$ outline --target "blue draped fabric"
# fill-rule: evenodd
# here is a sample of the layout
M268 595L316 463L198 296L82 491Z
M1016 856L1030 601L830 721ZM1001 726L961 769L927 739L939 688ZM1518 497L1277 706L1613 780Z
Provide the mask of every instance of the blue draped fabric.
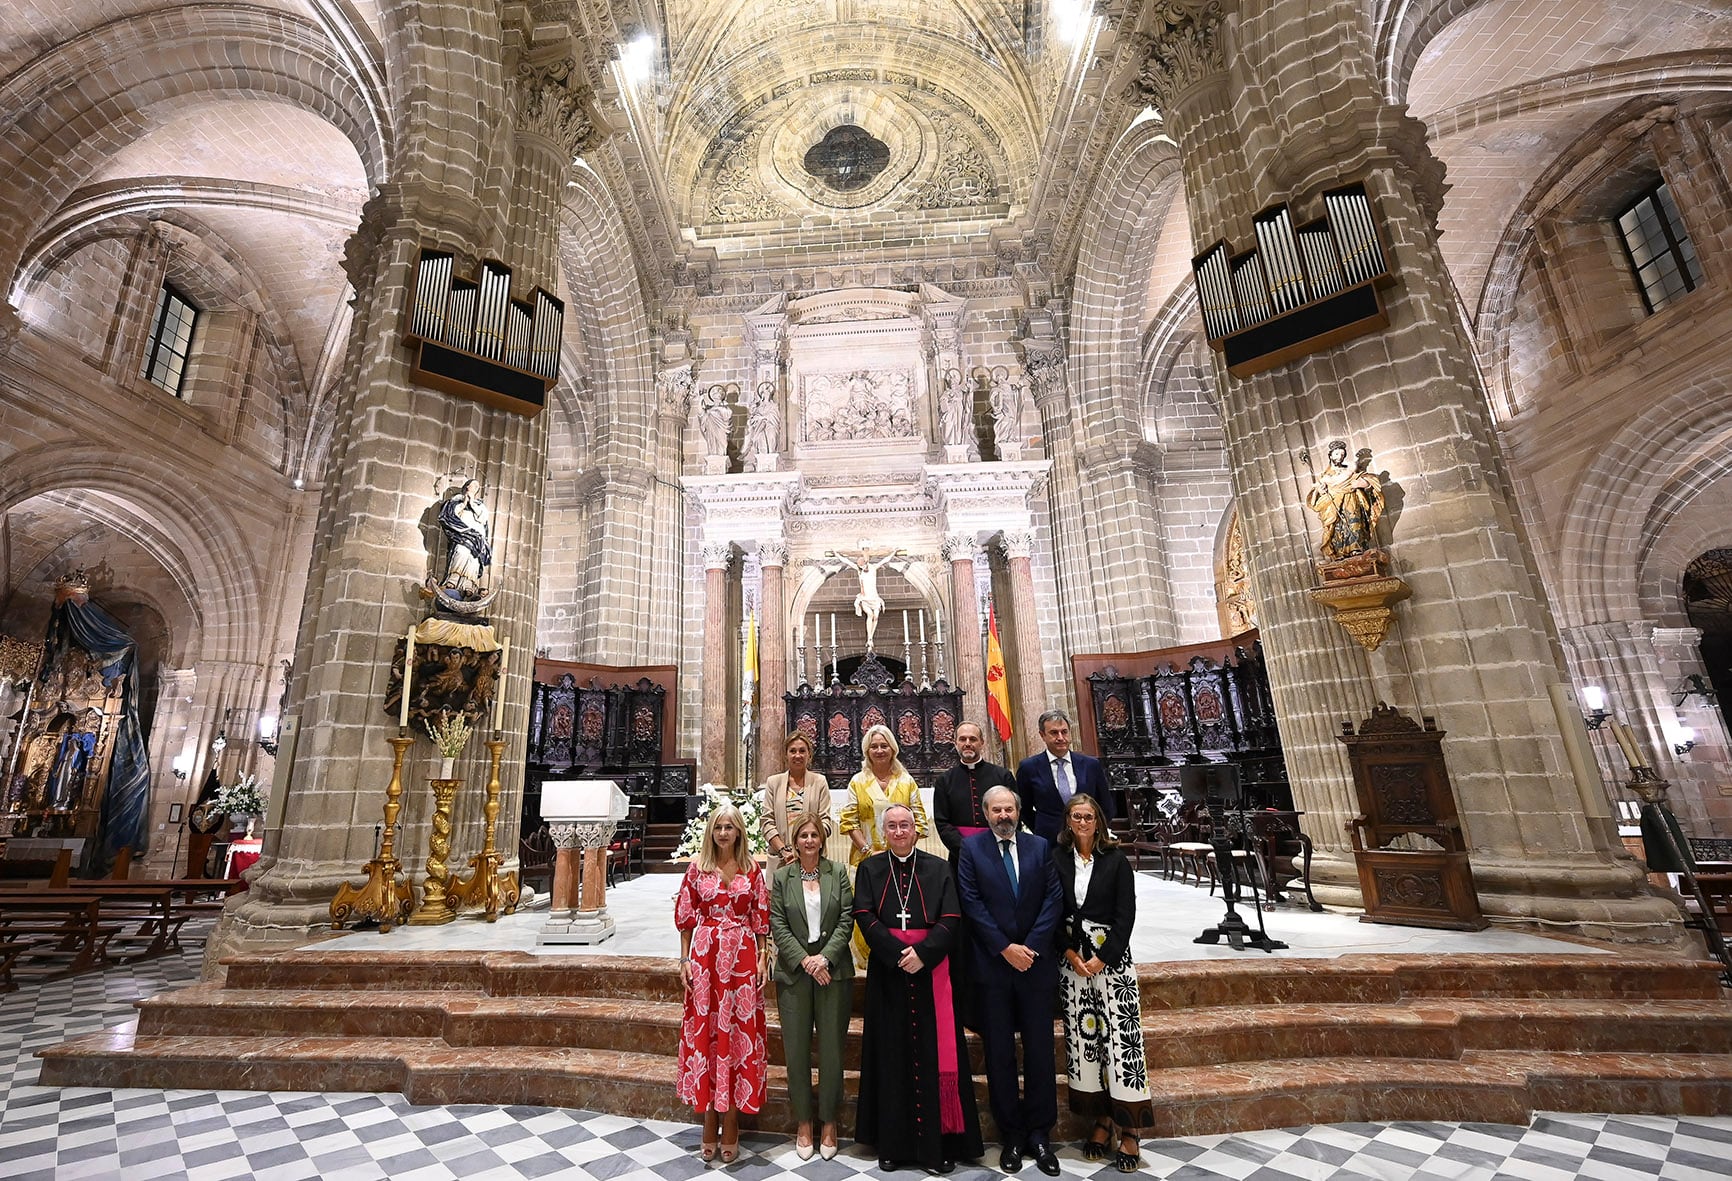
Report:
M122 702L95 844L106 866L123 847L132 846L136 853L143 853L150 774L146 744L140 728L138 701L137 648L131 637L114 619L94 603L71 596L54 607L47 636L47 654L42 667L44 680L61 654L74 646L92 655L106 679L122 678Z

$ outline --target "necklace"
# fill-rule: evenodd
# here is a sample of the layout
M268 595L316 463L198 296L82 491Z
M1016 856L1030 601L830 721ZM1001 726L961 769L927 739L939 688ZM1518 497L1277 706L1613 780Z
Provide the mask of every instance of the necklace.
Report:
M897 871L898 864L893 855L891 866L892 884L896 891L899 909L895 917L899 918L902 931L907 929L910 916L909 905L913 884L913 871L911 863L908 888L903 887L900 876Z
M819 880L820 872L816 867L809 871L802 867L800 871L800 879L804 882L815 882Z

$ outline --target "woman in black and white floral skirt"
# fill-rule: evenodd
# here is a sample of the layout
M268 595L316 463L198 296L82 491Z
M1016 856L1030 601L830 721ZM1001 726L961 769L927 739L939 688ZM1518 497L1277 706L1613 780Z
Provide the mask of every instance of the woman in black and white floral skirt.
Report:
M1140 1165L1139 1131L1153 1122L1144 1051L1137 978L1128 947L1136 909L1133 869L1106 825L1094 797L1079 793L1069 801L1054 857L1066 905L1062 982L1069 1099L1073 1112L1097 1121L1082 1149L1089 1160L1106 1158L1116 1128L1118 1139L1112 1153L1116 1169L1133 1173Z

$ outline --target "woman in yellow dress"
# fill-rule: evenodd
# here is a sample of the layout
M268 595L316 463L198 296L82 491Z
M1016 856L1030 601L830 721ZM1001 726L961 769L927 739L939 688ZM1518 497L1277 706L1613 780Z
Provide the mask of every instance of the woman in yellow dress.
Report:
M914 812L918 837L925 838L929 826L919 786L899 761L899 745L886 725L874 725L865 732L862 742L863 768L850 779L848 801L841 810L839 830L853 842L850 854L850 881L854 870L866 857L887 849L883 829L883 812L892 804L906 805ZM852 939L856 966L865 967L868 949L860 932L856 930Z

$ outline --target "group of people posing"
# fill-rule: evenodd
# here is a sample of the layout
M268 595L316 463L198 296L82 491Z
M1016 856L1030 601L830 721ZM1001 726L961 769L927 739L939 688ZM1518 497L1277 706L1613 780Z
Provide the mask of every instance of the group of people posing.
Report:
M1136 912L1133 870L1110 831L1111 807L1100 762L1070 749L1069 718L1052 710L1038 719L1045 750L1024 760L1015 772L983 760L984 736L972 722L957 727L958 763L934 783L932 821L950 854L948 862L915 847L929 825L923 801L888 727L874 726L862 737L863 767L851 780L838 827L851 841L849 868L823 856L832 829L829 785L810 765L812 747L798 732L787 739L787 770L766 782L763 828L773 864L768 876L750 853L742 816L731 804L714 809L675 902L685 1000L678 1060L678 1097L703 1114L702 1159L730 1163L738 1157L738 1115L762 1109L767 1062L764 986L774 974L798 1156L835 1156L853 976L868 963L855 1139L876 1149L881 1170L910 1166L944 1174L984 1153L963 1030L975 1029L983 1044L991 1111L1001 1139L1000 1168L1014 1174L1028 1157L1048 1176L1061 1172L1050 1138L1058 1118L1054 1011L1062 1012L1070 1108L1093 1123L1082 1153L1130 1173L1140 1166L1139 1131L1152 1123L1136 976L1128 946Z

